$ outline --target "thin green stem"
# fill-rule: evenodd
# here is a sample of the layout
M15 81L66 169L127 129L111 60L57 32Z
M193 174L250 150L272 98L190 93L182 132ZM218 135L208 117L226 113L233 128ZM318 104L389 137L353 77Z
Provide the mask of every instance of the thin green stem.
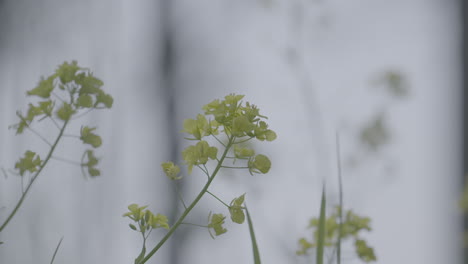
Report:
M57 127L58 130L60 130L60 127L58 123L50 116L47 117L51 120L55 127Z
M55 141L51 147L45 159L39 168L36 172L32 177L26 188L22 194L21 197L17 203L13 210L8 217L1 226L0 228L0 232L4 231L3 230L14 216L15 215L25 199L31 187L51 158L54 151L60 140L61 139L66 127L67 127L69 120L68 120L64 122L64 123Z
M73 118L73 120L78 119L94 110L95 109L96 109L94 106L93 108L89 108L89 109Z
M219 143L225 147L227 146L219 139L213 134L211 134Z
M59 249L63 239L63 235L62 237L59 241L57 246L53 254L50 264L53 264L54 261L57 253Z
M84 165L80 162L75 161L59 157L53 156L51 156L51 158L57 160L68 163L73 165L82 166Z
M21 177L21 193L24 193L24 177Z
M147 234L145 239L147 239L150 235L153 230L154 229L150 229Z
M191 223L187 223L183 222L180 224L185 225L190 225L204 228L208 228L208 226L196 224Z
M343 200L342 179L341 161L340 152L340 146L339 135L340 134L336 133L336 143L337 165L338 170L339 192L339 205L340 207L338 211L339 226L338 233L338 238L336 248L337 246L337 264L341 264L341 240L343 232L343 219L342 215L343 207Z
M225 158L230 159L236 159L243 160L247 160L250 158L238 157L234 157L228 156Z
M67 137L78 138L79 140L80 136L77 135L65 134L64 133L63 137Z
M25 122L26 126L25 124L26 129L30 130L31 132L37 136L47 144L50 146L52 146L52 144L46 139L36 131L32 128L30 127L31 123L26 120L25 119L20 113L21 112L17 112L16 114L21 120L21 121Z
M43 141L50 147L53 145L45 138L32 128L29 125L25 127L37 136Z
M237 142L232 143L234 144L238 144L246 142L252 139L253 138L255 137L250 137L244 140L241 140Z
M205 166L204 168L199 165L196 165L199 169L203 171L208 177L210 176Z
M184 207L186 210L187 208L187 207L180 192L179 191L177 184L176 182L175 185L175 189L179 199Z
M219 201L224 205L229 208L231 206L228 205L223 201L215 195L209 191L207 189L207 193L209 194Z
M208 177L209 177L209 171L205 164L202 164L205 170Z
M196 205L207 191L211 183L214 179L218 172L221 168L224 160L227 154L235 139L235 137L230 137L227 144L225 149L218 163L211 176L203 188L199 193L192 203L187 208L178 219L175 223L166 234L160 241L148 254L139 264L143 264L147 262L172 235L179 226L190 212Z
M59 96L54 92L52 92L52 96L53 95L59 100L63 103L66 103L66 101Z
M235 169L247 169L250 167L238 167L226 166L222 166L222 168Z

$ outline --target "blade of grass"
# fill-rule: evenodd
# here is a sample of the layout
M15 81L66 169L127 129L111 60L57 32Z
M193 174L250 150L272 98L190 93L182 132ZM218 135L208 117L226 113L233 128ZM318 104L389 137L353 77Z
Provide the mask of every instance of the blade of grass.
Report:
M249 228L250 235L251 237L253 253L254 259L254 263L256 264L261 264L260 257L258 246L257 244L255 235L252 221L248 210L246 205L245 209L246 211Z
M50 264L53 264L54 261L57 253L61 244L61 243L63 239L63 235L62 237L59 241L57 246L52 257Z
M339 205L338 218L339 222L338 237L336 248L337 248L337 264L341 264L341 241L343 230L343 219L342 215L343 209L343 200L342 179L341 163L340 150L340 146L339 135L340 134L336 133L336 143L337 165L338 172L339 194Z
M323 264L324 260L323 255L324 257L325 231L326 227L325 223L326 219L326 211L325 204L326 206L325 190L325 186L323 186L321 202L320 211L318 234L316 262L318 264Z

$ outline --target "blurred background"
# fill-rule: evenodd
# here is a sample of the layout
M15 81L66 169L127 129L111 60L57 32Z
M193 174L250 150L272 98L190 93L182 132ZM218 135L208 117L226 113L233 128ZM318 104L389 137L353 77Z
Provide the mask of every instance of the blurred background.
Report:
M322 184L326 183L329 208L338 203L336 133L340 138L345 207L371 219L372 231L363 235L382 264L405 263L423 264L463 263L462 215L457 205L463 181L463 0L353 0L349 1L329 0L197 0L87 0L75 1L53 0L0 0L0 166L8 171L28 148L44 154L48 147L31 133L18 136L8 126L17 122L16 111L27 107L26 91L36 86L40 76L48 76L64 61L77 60L80 66L89 67L105 84L103 89L115 97L112 110L95 112L78 121L69 131L78 135L81 124L97 125L104 144L98 151L102 176L84 180L78 167L54 160L35 184L19 212L0 236L0 263L49 263L60 237L65 237L54 263L132 263L141 248L140 235L128 228L129 219L121 217L130 203L137 203L175 219L182 209L172 184L161 172L160 163L169 160L181 162L180 152L187 144L180 132L184 118L194 118L204 104L231 93L246 94L245 100L257 105L279 137L276 141L255 143L258 152L267 154L273 163L269 174L250 176L247 172L235 173L228 171L217 177L211 190L227 201L245 193L264 263L313 263L312 256L296 256L299 237L311 237L311 230L306 228L311 217L318 216ZM227 223L227 233L213 240L204 228L182 227L149 263L252 263L252 253L247 225ZM0 177L0 221L4 220L21 194L21 181L18 175ZM205 197L189 217L188 222L205 224L209 211L226 213L226 208L210 197ZM194 173L181 181L180 188L187 201L191 201L204 182L204 175ZM57 156L80 161L81 143L69 138L57 150ZM361 263L347 244L343 249L346 263ZM54 127L44 125L40 130L46 135L55 135ZM154 245L164 232L153 232L149 246Z

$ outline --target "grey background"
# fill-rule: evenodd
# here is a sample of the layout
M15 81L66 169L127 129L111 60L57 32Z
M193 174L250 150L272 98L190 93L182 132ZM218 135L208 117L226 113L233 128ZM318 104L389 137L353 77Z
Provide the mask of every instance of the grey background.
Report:
M97 112L76 123L69 132L78 131L81 124L97 125L105 143L99 151L103 176L85 181L78 168L56 161L51 164L35 185L17 216L1 235L0 263L48 263L59 239L65 236L55 263L131 263L139 252L140 236L128 228L128 220L121 217L129 203L149 204L152 211L174 216L178 209L172 186L160 170L160 162L176 158L186 144L179 133L184 118L193 118L203 104L232 92L246 95L246 100L257 104L279 136L275 142L256 144L258 150L271 156L273 166L270 174L254 176L227 172L217 179L212 189L227 201L245 192L255 226L264 263L306 263L306 258L295 256L298 237L311 236L305 228L309 219L317 214L322 183L326 182L329 202L337 202L335 132L340 134L343 159L345 206L372 218L373 231L364 237L376 250L379 263L460 263L461 241L461 218L457 208L461 177L461 22L458 1L427 0L397 1L369 0L342 1L334 0L180 1L118 0L52 1L2 0L0 4L0 122L0 166L10 169L26 149L45 152L47 147L31 134L17 137L6 127L16 122L15 110L26 108L25 91L35 87L40 76L50 74L58 64L75 59L103 80L105 89L114 96L115 104L110 111ZM248 226L228 224L229 232L213 241L205 230L185 226L149 263L252 263ZM384 110L391 141L376 152L370 152L359 142L359 132L376 114ZM388 70L397 70L407 78L410 94L398 101L374 84ZM20 195L21 187L18 177L0 178L0 220L8 214ZM205 223L209 211L224 212L226 208L207 196L189 218L194 223ZM186 200L192 199L203 182L203 175L194 174L185 178L182 187ZM65 157L78 159L82 149L78 142L67 140L57 151ZM346 255L347 263L358 263L349 246ZM45 125L37 128L52 136L55 128ZM162 233L155 232L153 244Z

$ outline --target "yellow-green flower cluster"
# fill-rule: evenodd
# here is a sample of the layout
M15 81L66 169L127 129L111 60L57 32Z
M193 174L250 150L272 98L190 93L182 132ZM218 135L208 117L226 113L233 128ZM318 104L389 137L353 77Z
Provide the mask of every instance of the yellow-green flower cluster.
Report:
M183 159L188 168L188 173L192 172L193 166L204 165L210 160L217 160L218 148L209 144L204 138L210 136L214 137L221 142L216 136L222 132L230 143L230 146L223 145L227 148L233 146L235 157L246 161L250 174L257 173L267 173L271 167L271 163L267 156L259 154L255 156L255 150L241 147L237 144L255 138L261 141L272 141L276 139L276 134L273 130L269 129L267 123L263 120L268 119L259 113L259 109L254 105L247 102L245 104L241 101L245 95L239 95L231 94L224 97L224 100L217 99L209 103L203 107L204 114L198 114L195 119L185 119L183 127L183 131L191 136L186 139L199 141L195 144L187 147L182 153ZM178 179L170 169L179 168L165 162L162 166L165 173L170 179Z
M128 206L129 211L122 216L128 217L136 223L138 224L138 228L133 224L129 224L130 228L136 231L140 232L144 234L152 229L161 228L169 229L168 218L164 215L160 214L154 215L150 210L146 209L148 206L139 206L136 204L132 204Z

